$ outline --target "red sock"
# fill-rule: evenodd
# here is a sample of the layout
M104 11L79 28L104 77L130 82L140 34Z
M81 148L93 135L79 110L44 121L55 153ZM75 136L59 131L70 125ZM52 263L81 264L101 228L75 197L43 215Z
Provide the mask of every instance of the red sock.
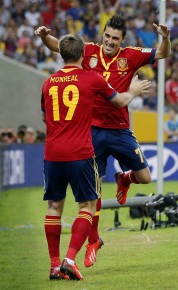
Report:
M132 170L130 173L130 178L131 182L136 184L140 184L140 181L139 183L135 176Z
M124 186L128 186L132 183L139 184L139 183L136 178L133 172L134 171L131 171L127 172L122 175L122 183Z
M44 223L45 230L47 242L48 242L48 248L49 254L51 261L51 267L56 267L60 265L61 264L60 257L59 245L60 245L61 226L61 217L59 216L52 216L46 215Z
M88 239L88 242L91 244L96 243L99 237L98 230L99 219L101 207L101 198L98 198L96 206L96 211L92 219L92 223Z
M73 224L72 229L72 234L69 246L68 251L66 255L66 258L68 258L74 261L77 254L83 245L90 231L92 220L92 216L89 212L81 211L80 211L78 215Z

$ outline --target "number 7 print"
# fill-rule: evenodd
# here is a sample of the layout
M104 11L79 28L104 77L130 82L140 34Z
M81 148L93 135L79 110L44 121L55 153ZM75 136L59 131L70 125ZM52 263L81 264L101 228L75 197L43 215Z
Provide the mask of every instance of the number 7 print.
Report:
M135 149L135 153L139 155L140 157L141 163L145 162L144 161L142 152L140 148L138 147L139 148Z

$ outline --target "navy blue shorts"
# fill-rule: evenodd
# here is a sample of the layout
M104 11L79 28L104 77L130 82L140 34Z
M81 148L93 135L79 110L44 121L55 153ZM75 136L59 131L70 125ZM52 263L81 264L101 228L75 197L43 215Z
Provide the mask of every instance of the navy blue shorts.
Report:
M43 199L45 200L60 201L66 197L66 192L68 184L71 186L76 202L83 202L98 199L98 195L100 191L100 183L97 164L96 163L95 158L90 158L88 159L75 161L65 162L53 162L44 160L44 195Z
M105 175L106 173L107 159L110 155L114 157L119 163L123 171L131 170L136 171L146 168L148 165L146 158L143 153L138 142L130 129L105 129L96 127L92 127L92 136L93 144L95 152L97 164L98 164L99 176L101 177Z

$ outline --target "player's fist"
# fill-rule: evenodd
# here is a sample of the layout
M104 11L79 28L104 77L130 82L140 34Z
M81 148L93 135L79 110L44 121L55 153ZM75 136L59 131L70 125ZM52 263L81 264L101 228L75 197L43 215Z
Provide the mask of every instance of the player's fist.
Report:
M48 28L44 26L42 26L38 27L35 31L35 35L42 37L47 36L51 31L51 29L48 29Z

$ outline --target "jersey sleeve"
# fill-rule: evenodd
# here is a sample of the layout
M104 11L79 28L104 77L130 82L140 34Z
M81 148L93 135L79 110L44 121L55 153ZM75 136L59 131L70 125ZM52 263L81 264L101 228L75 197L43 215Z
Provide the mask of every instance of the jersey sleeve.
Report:
M97 56L97 52L100 46L98 44L94 44L93 42L89 43L85 43L85 51L84 60L88 59L86 58L91 58L91 56Z
M45 91L47 86L48 88L48 83L50 78L49 78L45 80L42 86L41 99L41 109L44 113L45 111Z
M154 48L141 48L135 47L137 48L132 47L134 48L130 48L130 56L132 59L133 65L134 63L135 68L139 68L144 65L148 64L152 64L154 63L154 59L156 51L156 49Z
M93 52L95 48L95 44L92 42L90 43L85 43L85 55L88 55L89 53L89 55L93 53L91 52Z
M117 94L117 92L110 84L106 82L104 78L102 76L95 72L92 72L94 76L95 81L94 88L94 89L97 93L98 94L105 98L108 102L109 101L114 98Z
M44 93L44 83L42 87L41 98L41 111L44 112L45 112L45 106Z

